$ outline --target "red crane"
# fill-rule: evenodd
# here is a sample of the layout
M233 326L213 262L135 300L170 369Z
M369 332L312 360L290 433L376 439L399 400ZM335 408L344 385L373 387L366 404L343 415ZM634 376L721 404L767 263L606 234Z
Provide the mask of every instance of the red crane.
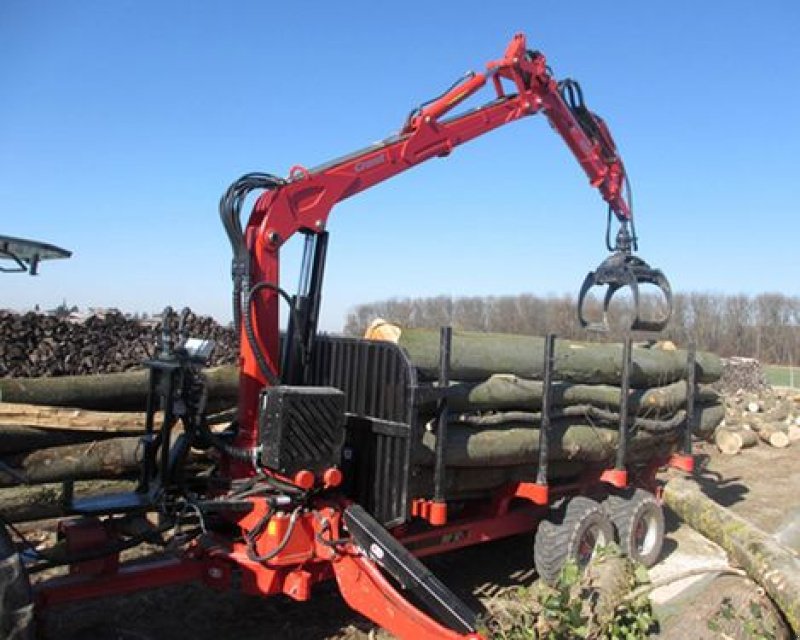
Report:
M584 324L583 301L592 285L609 285L604 310L615 291L623 287L645 282L661 287L669 306L670 292L665 276L634 255L636 240L625 171L604 121L587 109L577 82L555 80L542 53L528 50L523 35L515 35L501 59L488 64L485 72L468 74L440 96L412 111L397 136L314 169L295 167L286 179L254 173L237 180L221 198L220 213L233 247L234 315L240 334L241 377L236 425L222 433L212 431L206 421L203 367L212 345L187 337L180 319L177 340L170 330L171 310L166 314L159 353L148 362L151 376L140 483L133 493L67 501L70 512L83 517L67 522L60 528L72 574L37 585L35 602L40 606L188 581L260 595L284 594L301 601L310 599L315 584L334 578L349 605L401 638L478 638L475 615L417 559L421 557L533 530L549 516L552 502L563 498L570 515L564 522L582 528L580 536L551 521L537 547L547 549L548 561L536 565L545 578L556 569L553 548L565 558L613 534L611 520L597 501L616 489L634 489L636 522L626 519L621 542L643 561L655 562L663 534L663 516L654 494L656 470L665 463L691 468L689 422L685 426L683 452L629 466L626 457L627 377L630 365L630 340L624 352L619 445L614 469L590 467L568 483L548 480L547 431L554 338L548 337L544 370L545 394L536 481L510 482L488 494L454 506L448 498L445 457L449 387L450 331L442 330L440 377L435 385L422 380L405 352L395 344L318 335L317 329L327 245L327 219L334 205L430 158L448 156L455 147L510 122L542 111L603 197L619 226L611 256L586 279L580 296L579 317ZM414 451L424 432L420 406L437 406L438 426L433 480L423 486L416 481ZM279 249L298 231L307 238L299 291L292 297L279 286ZM174 529L174 558L133 565L119 565L118 553L139 541L159 540ZM220 462L212 474L193 475L186 463L191 449L211 449ZM444 116L490 82L496 94L487 104L452 117ZM263 189L244 229L239 218L247 194ZM291 321L283 338L279 331L279 300L289 303ZM8 537L0 527L0 559L14 558ZM668 320L642 321L636 314L632 328L658 329ZM160 513L158 526L143 517L153 511ZM17 583L0 586L9 591L20 592ZM155 415L160 408L163 417L157 429ZM403 593L413 592L415 605Z

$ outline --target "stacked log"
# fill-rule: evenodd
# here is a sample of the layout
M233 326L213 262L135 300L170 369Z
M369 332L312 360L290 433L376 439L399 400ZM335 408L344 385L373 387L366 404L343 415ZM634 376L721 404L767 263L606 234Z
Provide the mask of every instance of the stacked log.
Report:
M19 357L7 358L16 369L46 373L42 378L0 377L0 487L23 482L31 484L128 478L136 476L141 458L140 441L148 382L146 370L127 370L129 354L100 356L94 364L79 365L76 370L112 370L108 373L70 376L56 375L69 369L64 363L73 361L53 354L56 364L39 369L40 359L28 357L30 369L19 369ZM453 340L451 418L447 446L448 482L458 491L491 487L535 473L542 417L544 340L536 337L456 333ZM550 444L550 478L572 476L588 464L607 465L614 460L618 439L622 345L557 341ZM633 348L630 396L626 399L629 413L628 463L634 464L667 455L676 448L690 418L698 436L710 437L725 412L717 394L709 385L718 379L722 369L718 358L708 353L697 353L695 414L687 417L686 353L676 349L664 350L647 344ZM423 380L435 378L438 372L439 332L398 331L399 341ZM87 323L76 330L37 316L18 325L35 329L17 342L33 353L46 353L40 345L74 338L76 354L87 349L80 336ZM206 370L210 402L226 407L236 402L239 372L235 366L220 366ZM429 477L436 443L435 428L425 432L414 453L416 474ZM115 326L128 344L136 338L126 319L119 317L87 324L102 333ZM435 405L420 407L422 421L434 420ZM114 353L113 344L95 335L104 352ZM0 319L2 332L9 321L7 315ZM18 353L5 346L4 354ZM128 353L140 355L133 346Z
M450 413L445 450L449 489L458 492L492 488L510 480L534 479L538 465L544 389L543 378L545 341L542 337L455 332L452 339ZM613 465L619 444L623 345L556 341L555 347L554 376L557 380L552 386L549 443L549 475L551 479L578 473L589 465L603 467ZM687 417L687 351L643 343L632 348L626 464L645 464L654 459L666 459L680 444L690 419L697 436L710 439L726 413L718 392L709 386L721 377L721 361L713 354L702 352L696 354L695 413ZM436 379L439 367L439 333L434 331L386 329L382 324L380 332L403 348L423 379ZM414 453L416 479L423 487L431 478L430 470L435 461L437 429L433 406L429 406L427 428Z
M719 449L724 453L731 454L738 453L739 449L735 445L736 437L744 438L742 448L761 442L775 448L785 448L800 439L800 396L795 391L787 389L767 388L758 393L740 388L726 396L726 412L724 424L715 438Z
M720 390L727 393L734 393L738 391L759 394L769 389L768 381L759 361L753 358L739 357L732 357L722 359L722 375L717 385Z

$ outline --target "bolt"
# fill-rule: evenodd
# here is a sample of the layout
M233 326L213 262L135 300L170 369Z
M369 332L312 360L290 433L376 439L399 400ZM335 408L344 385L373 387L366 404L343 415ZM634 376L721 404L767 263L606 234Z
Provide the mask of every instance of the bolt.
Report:
M208 569L208 576L212 579L217 580L223 578L223 572L221 568L216 567L212 567Z
M277 232L273 231L269 231L267 235L269 242L273 244L278 244L280 241L280 236Z
M315 223L316 228L318 229L322 229L324 226L324 224L322 220L316 220Z

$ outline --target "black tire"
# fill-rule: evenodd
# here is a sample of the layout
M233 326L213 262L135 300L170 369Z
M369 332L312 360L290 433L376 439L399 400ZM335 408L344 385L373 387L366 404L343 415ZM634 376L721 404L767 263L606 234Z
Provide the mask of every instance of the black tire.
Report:
M34 640L34 616L32 594L28 575L12 541L4 527L0 524L0 638L7 640Z
M623 554L649 568L655 564L660 556L664 541L665 525L663 509L653 494L642 489L636 489L620 494L611 495L604 501L604 506L616 530L618 543Z
M611 543L614 539L614 528L606 512L598 502L582 496L577 496L568 500L565 507L558 511L553 512L549 518L541 521L536 532L534 543L534 563L539 576L546 582L551 585L556 583L563 567L569 559L575 560L580 568L584 568L592 557L595 546Z

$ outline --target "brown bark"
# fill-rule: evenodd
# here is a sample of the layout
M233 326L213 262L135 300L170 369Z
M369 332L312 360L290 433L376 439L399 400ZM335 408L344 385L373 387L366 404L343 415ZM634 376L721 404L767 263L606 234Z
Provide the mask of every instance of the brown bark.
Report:
M0 379L0 401L7 402L102 410L133 411L145 411L148 386L148 370L137 370L128 372L96 375L43 378L10 378ZM205 371L210 399L235 401L238 393L239 367L224 366L209 369Z
M53 518L69 515L64 511L63 500L63 488L61 484L44 484L33 486L19 486L0 489L0 513L7 520L13 522L21 522ZM74 496L78 498L131 491L135 488L135 483L130 481L114 480L77 481L74 486Z
M743 568L751 578L760 584L783 613L795 634L800 633L800 559L771 536L734 513L705 496L695 484L683 478L674 478L666 484L663 494L664 501L681 519L705 536L722 547L729 555L732 561Z
M496 373L508 373L531 379L541 379L543 374L544 337L455 331L453 335L452 352L452 379L466 381L482 381ZM586 343L558 340L556 344L555 365L555 377L577 383L606 384L618 384L621 376L622 346L617 344ZM633 348L633 364L631 372L631 386L638 388L661 386L680 380L685 376L687 353L681 350L671 351L640 347ZM437 378L439 363L439 332L420 329L404 329L398 343L407 353L412 363L428 378ZM706 352L697 352L697 382L710 384L721 377L721 360L716 356Z

